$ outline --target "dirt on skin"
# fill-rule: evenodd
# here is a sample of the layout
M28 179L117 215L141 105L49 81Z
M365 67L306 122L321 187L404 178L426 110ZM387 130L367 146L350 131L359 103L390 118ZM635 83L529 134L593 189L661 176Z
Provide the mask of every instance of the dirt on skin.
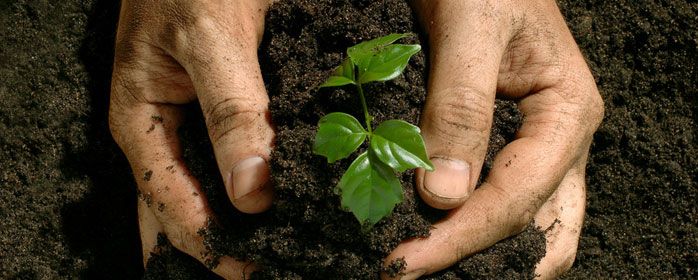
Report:
M106 115L118 2L105 0L33 1L0 1L0 235L0 279L137 279L177 279L216 278L190 258L170 249L163 238L161 249L143 274L136 219L136 186L128 164L108 133ZM587 171L588 205L576 262L564 279L613 279L698 278L697 124L698 6L694 1L608 1L582 0L558 2L595 76L606 105L606 118L594 138ZM411 171L401 175L407 201L396 208L395 214L370 230L362 230L350 214L342 211L333 189L349 161L331 165L309 153L315 124L324 113L338 111L359 114L358 102L351 89L314 89L342 57L345 48L359 41L392 32L420 32L405 2L395 1L287 1L274 7L267 20L267 31L260 53L277 134L273 168L279 198L271 212L254 216L238 214L229 204L209 157L210 146L196 105L188 106L189 121L182 130L188 161L204 185L221 223L209 232L210 247L217 252L233 252L257 260L265 269L258 275L262 278L375 278L381 258L403 238L425 234L430 222L443 214L420 203L413 193ZM441 279L478 278L493 279L526 278L541 249L540 232L528 229L523 237L514 238L434 276ZM423 52L412 61L404 76L394 81L368 87L370 109L379 121L396 117L416 124L424 97L425 61ZM499 101L492 141L492 152L506 143L521 119L513 104Z
M274 207L265 214L255 216L241 215L233 211L218 176L209 176L218 170L210 156L211 149L203 122L191 122L181 130L185 147L185 156L195 176L202 179L204 190L218 216L220 228L209 230L207 239L214 252L254 260L262 269L256 276L265 279L331 279L337 277L345 279L377 279L382 267L382 260L402 240L427 235L432 221L446 213L432 210L415 196L413 172L406 172L399 177L405 189L405 201L396 207L392 215L370 228L362 227L352 214L341 209L339 196L335 187L354 157L329 165L325 158L312 154L312 146L318 120L327 113L338 111L358 115L363 111L355 89L349 87L322 89L317 88L345 57L346 48L361 41L392 33L419 32L410 8L405 1L283 1L276 3L267 16L265 38L260 49L264 77L271 100L270 108L276 129L276 146L271 160L272 178L277 193ZM367 103L376 123L391 119L402 119L416 124L425 98L426 68L425 53L419 53L411 62L404 75L394 81L366 85ZM466 259L461 266L478 269L465 271L456 266L443 275L480 278L484 275L500 275L508 269L522 279L532 278L534 265L544 254L545 242L542 232L530 231L501 246L509 246L506 255L484 263L467 265L477 259ZM499 102L496 126L490 156L513 136L521 118L513 103ZM200 112L192 110L190 119L201 120ZM403 42L418 43L420 38L415 36ZM511 242L526 243L528 247L511 245Z

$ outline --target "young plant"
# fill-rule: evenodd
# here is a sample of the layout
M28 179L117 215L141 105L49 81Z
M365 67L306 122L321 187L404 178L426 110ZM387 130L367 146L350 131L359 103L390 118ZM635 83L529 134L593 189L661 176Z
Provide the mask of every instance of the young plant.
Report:
M369 113L362 85L371 82L380 82L394 79L404 71L410 58L421 50L421 45L392 44L398 40L411 34L392 34L364 42L347 49L348 57L320 87L334 87L352 84L356 87L363 108L365 127L353 116L339 112L331 113L320 119L312 152L326 157L329 163L348 157L353 152L368 138L368 149L357 157L343 175L338 185L341 195L341 206L351 211L360 223L371 226L387 215L391 213L395 205L403 200L402 187L396 173L420 167L430 171L434 168L427 156L425 146L418 127L401 120L387 120L373 129L372 124L372 117Z

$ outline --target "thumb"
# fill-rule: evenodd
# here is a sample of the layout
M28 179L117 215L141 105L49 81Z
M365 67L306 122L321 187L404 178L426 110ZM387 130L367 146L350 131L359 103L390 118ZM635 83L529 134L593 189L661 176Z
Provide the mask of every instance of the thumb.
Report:
M196 40L201 43L186 52L183 65L190 76L203 111L218 166L223 178L229 198L236 208L245 213L258 213L266 210L271 206L273 191L270 184L268 163L273 139L273 133L268 106L269 100L265 90L257 57L257 47L259 40L261 22L241 20L224 26L218 25L207 26L212 29L198 33Z
M425 1L419 14L428 16L422 21L428 23L427 28L431 50L431 65L427 99L420 123L427 149L435 167L433 173L417 169L416 184L422 199L434 208L449 209L460 206L474 189L485 157L490 132L499 66L504 48L506 35L491 27L502 26L497 23L498 17L489 17L481 12L482 7L468 7L468 1L432 2ZM452 16L459 12L461 16Z

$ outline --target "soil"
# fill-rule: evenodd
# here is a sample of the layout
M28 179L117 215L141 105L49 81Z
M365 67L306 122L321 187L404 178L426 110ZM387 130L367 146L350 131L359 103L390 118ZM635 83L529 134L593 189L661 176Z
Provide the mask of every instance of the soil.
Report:
M0 279L126 278L173 279L215 278L200 264L170 248L162 238L162 249L143 272L136 220L136 186L126 160L109 135L106 115L118 2L105 0L33 1L0 1L0 194ZM575 279L698 278L698 147L698 95L695 88L698 77L698 5L693 1L579 1L558 1L568 23L593 72L606 105L606 118L594 138L587 170L588 206L576 263L563 278ZM376 278L381 258L402 239L426 234L429 224L444 214L430 209L415 198L410 171L401 176L406 198L390 217L371 229L362 229L350 214L341 210L333 188L349 161L329 165L321 158L309 154L316 122L326 112L341 111L356 114L360 107L350 88L316 90L328 71L340 61L345 48L361 40L393 32L419 32L410 9L402 0L368 1L321 1L284 1L270 11L260 56L277 134L272 171L278 197L272 210L262 215L242 215L231 208L209 156L210 148L197 106L188 106L189 122L180 130L186 146L186 159L201 182L221 223L205 232L211 250L252 258L264 267L258 278ZM437 279L500 278L530 278L532 266L541 255L544 244L539 231L530 227L524 234L508 240L437 275ZM424 54L412 60L404 76L394 81L368 87L368 102L378 121L396 117L416 124L424 97L426 75ZM498 101L490 155L507 142L521 120L513 102Z

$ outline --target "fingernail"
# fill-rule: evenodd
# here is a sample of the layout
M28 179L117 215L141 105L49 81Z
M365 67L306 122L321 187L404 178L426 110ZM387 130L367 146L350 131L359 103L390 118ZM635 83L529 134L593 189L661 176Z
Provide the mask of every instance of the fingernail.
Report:
M260 157L252 157L240 161L235 166L231 174L231 185L227 187L232 188L233 199L238 199L254 192L260 191L264 189L268 182L269 173L269 168L265 160Z
M463 161L437 157L430 160L433 162L435 169L431 172L425 172L423 180L423 185L424 189L436 197L448 199L461 199L468 195L470 166Z
M423 276L426 271L424 270L417 270L405 274L405 275L400 278L400 280L412 280L417 279L422 276Z

